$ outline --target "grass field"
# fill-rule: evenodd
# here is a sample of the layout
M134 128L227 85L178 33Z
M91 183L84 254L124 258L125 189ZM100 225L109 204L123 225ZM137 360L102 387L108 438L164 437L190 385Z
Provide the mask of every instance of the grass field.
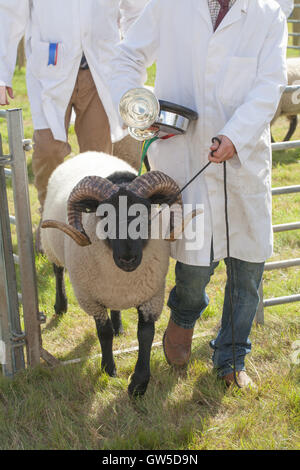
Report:
M152 376L146 396L133 404L127 396L127 382L136 360L136 353L116 357L119 378L111 379L100 371L99 346L93 321L79 307L67 279L69 310L67 314L59 318L53 314L54 292L54 280L50 263L43 257L36 257L40 309L47 314L47 321L43 328L43 344L47 350L63 361L83 357L88 358L77 364L62 366L52 369L45 365L18 374L13 382L0 376L0 449L198 449L299 449L300 401L299 390L300 368L292 360L293 343L299 338L299 304L291 304L265 309L265 326L254 326L252 332L253 351L247 360L248 372L258 385L258 389L244 392L225 388L216 378L212 370L209 343L216 333L221 315L225 278L223 262L218 268L207 292L212 302L197 325L195 333L200 336L194 341L191 361L186 373L179 373L170 369L165 360L161 348L153 349L151 362ZM263 276L265 298L300 293L299 269L291 269L268 272ZM275 153L273 165L273 187L300 183L299 150ZM274 197L273 216L275 224L300 220L300 194ZM299 257L300 240L299 231L276 234L273 260ZM16 72L14 80L15 100L12 107L23 107L25 137L32 137L32 125L26 90L23 70ZM123 313L125 334L115 340L114 349L136 347L136 311L130 310ZM34 186L29 152L28 161L33 228L37 227L39 219L37 198ZM156 328L155 341L160 341L170 314L166 306ZM281 118L273 130L275 139L280 140L286 131L286 122ZM174 283L174 262L171 262L167 281L166 298ZM78 150L74 131L71 127L70 140L74 156ZM4 124L0 122L0 131L6 140ZM149 76L152 83L154 74L153 68ZM300 140L300 128L295 137Z

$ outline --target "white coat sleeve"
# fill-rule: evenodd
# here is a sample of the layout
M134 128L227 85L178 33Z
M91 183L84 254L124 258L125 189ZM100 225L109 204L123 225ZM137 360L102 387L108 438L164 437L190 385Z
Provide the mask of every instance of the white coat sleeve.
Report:
M286 19L281 11L278 10L272 22L262 50L258 59L258 66L257 77L252 88L246 97L243 104L237 108L231 119L219 133L228 137L236 147L238 156L241 164L245 162L254 150L266 127L271 121L276 111L283 91L287 83L286 46L288 37Z
M159 0L151 0L136 22L131 27L125 39L118 45L116 55L112 63L112 74L110 82L110 92L115 108L118 109L120 100L124 93L130 89L143 86L147 78L147 67L151 65L155 62L159 43L159 23L158 18L160 6Z
M29 17L29 0L0 0L0 85L12 86L12 79L16 62L17 50L18 44L25 32Z
M294 0L275 0L278 2L281 7L283 11L287 18L290 16L294 8Z
M130 26L134 23L141 13L149 0L120 0L120 28L122 37L124 37Z

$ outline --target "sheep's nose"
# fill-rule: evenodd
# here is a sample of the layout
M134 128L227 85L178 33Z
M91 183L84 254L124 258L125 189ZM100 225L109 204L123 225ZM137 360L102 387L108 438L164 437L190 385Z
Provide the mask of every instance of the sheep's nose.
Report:
M132 256L134 257L128 258L119 257L119 261L124 264L127 265L125 264L129 265L132 264L137 261L137 256Z

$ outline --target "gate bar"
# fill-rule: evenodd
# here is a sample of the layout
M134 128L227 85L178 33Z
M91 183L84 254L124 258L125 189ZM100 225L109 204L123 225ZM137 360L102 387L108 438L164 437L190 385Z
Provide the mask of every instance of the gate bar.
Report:
M300 185L294 185L296 186L292 186L280 187L272 188L272 195L290 194L300 192Z
M273 232L276 233L286 231L288 231L300 229L300 222L297 222L293 223L281 224L273 226Z
M300 294L295 294L297 295L294 295L279 297L274 298L265 300L264 301L263 303L265 307L283 304L300 301Z
M24 137L22 115L22 109L7 110L7 121L9 145L10 151L13 157L11 166L12 172L12 182L14 198L16 225L18 240L18 250L20 269L23 311L26 336L27 365L32 367L40 363L41 334L39 316L37 285L33 244L32 227L28 186L28 179L26 161L23 144Z
M4 376L12 377L18 370L25 368L23 345L17 341L14 345L14 339L23 336L20 323L18 294L15 268L14 263L10 226L4 168L0 165L0 339L4 340L5 350L5 363L2 365ZM2 144L0 135L0 154L2 154Z
M274 262L267 263L266 262L264 271L270 271L275 269L279 269L298 266L300 265L300 258L295 258L297 259L286 260Z

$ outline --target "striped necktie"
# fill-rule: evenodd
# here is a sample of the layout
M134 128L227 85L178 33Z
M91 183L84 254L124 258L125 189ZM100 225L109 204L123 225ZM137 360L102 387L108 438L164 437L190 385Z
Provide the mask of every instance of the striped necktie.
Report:
M214 30L216 30L222 21L224 17L225 17L229 10L229 6L230 0L218 0L218 3L219 1L221 7L220 10L215 26Z

